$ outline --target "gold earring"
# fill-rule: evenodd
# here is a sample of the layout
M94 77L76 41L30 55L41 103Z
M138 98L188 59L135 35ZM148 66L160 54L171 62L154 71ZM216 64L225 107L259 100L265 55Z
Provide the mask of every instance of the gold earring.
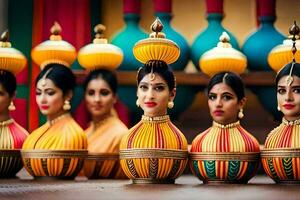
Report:
M174 102L173 101L169 101L168 104L168 108L171 109L174 107Z
M9 106L8 105L8 110L11 111L17 110L16 109L16 108L12 100Z
M63 110L67 111L71 109L70 101L68 100L66 100L64 101Z
M239 113L238 114L238 118L241 119L244 117L243 110L244 109L240 109Z
M279 111L281 111L280 106L278 104L277 109Z
M136 102L136 106L139 107L140 107L139 99L137 99Z

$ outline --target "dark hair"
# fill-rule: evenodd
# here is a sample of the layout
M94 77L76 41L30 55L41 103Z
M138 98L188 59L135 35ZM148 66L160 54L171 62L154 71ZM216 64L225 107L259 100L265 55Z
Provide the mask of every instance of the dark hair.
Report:
M60 64L49 64L45 66L45 67L40 73L37 78L35 83L37 86L38 81L43 78L46 73L46 77L45 78L52 80L56 87L60 88L62 91L65 96L70 90L73 91L76 85L76 80L75 76L70 68Z
M280 79L285 76L289 75L291 68L293 63L291 62L287 64L279 71L279 72L276 77L276 86L277 86ZM294 64L291 75L294 75L300 78L300 63L294 63Z
M88 85L90 81L95 79L100 78L107 82L107 83L114 94L116 94L117 90L118 83L117 80L116 74L114 72L104 69L98 69L90 72L86 78L83 84L84 91L86 91Z
M229 86L235 93L237 95L238 101L245 97L244 86L244 84L240 76L234 73L230 72L221 72L219 73L214 75L210 80L207 87L207 94L208 94L214 85L221 83L225 80L225 84ZM225 74L226 74L228 75L225 76ZM224 79L224 75L225 77Z
M150 74L151 72L159 74L162 78L166 81L170 91L174 89L176 87L175 78L174 74L172 70L165 62L161 61L156 61L149 61L138 71L137 78L138 85L145 75Z
M16 77L10 72L6 70L0 70L0 83L1 83L3 87L9 95L9 97L12 97L14 94L16 90Z

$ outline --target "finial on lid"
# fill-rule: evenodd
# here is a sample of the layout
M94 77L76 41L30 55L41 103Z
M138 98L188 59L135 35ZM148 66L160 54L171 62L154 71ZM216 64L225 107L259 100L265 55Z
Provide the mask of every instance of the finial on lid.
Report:
M102 24L98 24L94 27L95 37L93 41L94 44L106 44L108 43L106 38L104 38L104 31L106 30L106 26L105 26Z
M224 43L228 43L230 40L230 36L224 31L223 33L222 31L222 35L219 37L219 41Z
M54 24L50 29L51 34L50 39L50 40L54 40L57 41L62 40L62 38L60 34L61 34L62 30L62 29L58 22L55 21Z
M105 26L101 24L97 24L94 28L95 36L95 38L100 38L98 39L103 38L104 38L104 32L106 29L106 27Z
M11 47L11 43L9 41L9 32L10 31L6 30L1 34L0 41L0 47Z
M6 30L1 34L0 41L3 42L8 42L9 40L9 32L10 31Z
M154 32L150 34L150 37L153 38L165 38L165 34L160 31L162 31L164 26L163 25L159 18L157 17L153 23L151 24L150 29Z
M58 22L55 21L53 26L52 26L50 30L51 34L56 35L60 35L60 34L62 30L62 29Z

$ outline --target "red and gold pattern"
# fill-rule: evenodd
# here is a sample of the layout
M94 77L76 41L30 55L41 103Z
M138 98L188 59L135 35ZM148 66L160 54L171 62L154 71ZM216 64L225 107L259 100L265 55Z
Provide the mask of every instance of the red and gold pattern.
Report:
M271 177L275 182L280 183L300 183L300 123L300 119L290 122L283 118L282 123L269 134L265 142L265 146L262 152L262 163L265 171L267 175Z
M239 120L238 122L226 125L221 125L213 121L213 126L197 136L193 141L190 151L190 159L189 163L192 171L197 177L205 183L223 182L228 183L246 183L255 175L259 162L259 144L257 140L240 125Z
M22 148L23 143L28 135L28 132L18 124L12 119L11 119L1 122L0 123L0 132L1 130L0 139L0 177L3 178L14 177L19 170L23 167L20 153L20 149Z
M164 116L150 118L150 117L143 116L141 121L128 131L130 132L123 137L120 146L120 160L123 170L128 177L133 180L134 183L173 183L177 177L181 175L186 166L188 153L187 150L187 141L183 134L171 122L168 115Z
M24 143L23 148L21 152L25 169L34 177L49 176L64 178L74 178L80 171L83 166L84 157L87 155L87 139L84 132L78 124L73 119L70 114L65 114L45 124L30 134Z

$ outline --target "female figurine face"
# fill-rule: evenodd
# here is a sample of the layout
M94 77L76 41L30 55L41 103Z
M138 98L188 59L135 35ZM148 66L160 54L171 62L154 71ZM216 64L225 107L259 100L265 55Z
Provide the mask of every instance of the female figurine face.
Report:
M111 110L113 106L116 102L116 97L115 95L106 81L100 78L96 78L98 79L92 79L88 84L85 93L85 97L86 105L88 110L91 114L93 118L103 119L103 118L111 113Z
M55 86L54 82L50 79L45 79L41 78L37 83L36 90L36 101L42 114L46 115L48 119L49 120L50 120L54 119L64 113L63 107L64 103L65 100L70 99L69 95L64 96L62 90L56 86Z
M300 78L296 76L291 76L293 77L293 81L289 86L286 82L286 77L288 76L284 76L279 80L277 88L277 95L278 105L283 113L285 118L286 119L290 121L300 119Z
M10 105L11 99L9 96L8 92L6 90L0 82L0 113L7 112L8 112L8 106Z
M167 114L167 110L168 102L174 100L176 92L176 91L175 87L172 91L170 91L167 83L158 73L154 73L155 77L152 81L150 78L150 74L145 75L140 82L138 86L137 94L138 100L140 106L143 110L144 111L144 115L151 117L166 115Z
M246 99L247 98L243 98L239 102L237 96L230 86L226 85L226 84L221 82L213 86L208 95L208 107L209 105L210 114L215 122L219 123L224 125L236 122L238 119L238 113L243 107L245 103Z

